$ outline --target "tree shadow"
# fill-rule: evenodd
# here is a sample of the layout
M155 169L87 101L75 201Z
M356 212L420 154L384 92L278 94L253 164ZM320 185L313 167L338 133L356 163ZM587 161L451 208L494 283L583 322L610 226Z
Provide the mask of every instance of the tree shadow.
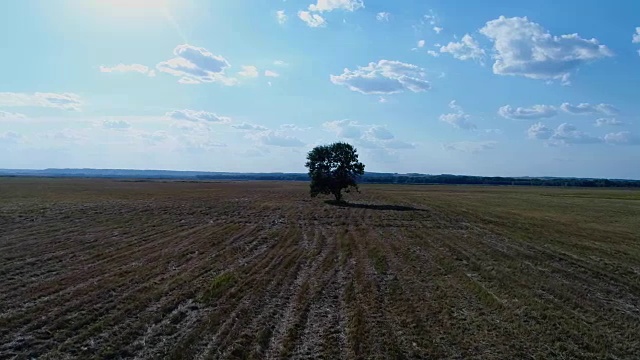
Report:
M376 204L348 203L344 201L338 202L334 200L325 200L325 203L329 205L348 208L358 208L376 210L404 211L426 211L426 210L409 206L394 205Z

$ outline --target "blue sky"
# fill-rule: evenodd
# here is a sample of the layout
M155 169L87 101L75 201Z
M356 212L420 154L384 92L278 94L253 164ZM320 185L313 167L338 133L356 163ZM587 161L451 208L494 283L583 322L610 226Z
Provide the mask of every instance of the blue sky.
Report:
M571 2L544 1L530 2L498 1L276 0L14 0L0 4L0 44L3 51L0 62L0 168L86 167L226 171L279 171L304 172L304 155L315 145L342 140L355 144L368 171L440 173L516 176L562 176L640 178L640 17L640 3L591 1Z

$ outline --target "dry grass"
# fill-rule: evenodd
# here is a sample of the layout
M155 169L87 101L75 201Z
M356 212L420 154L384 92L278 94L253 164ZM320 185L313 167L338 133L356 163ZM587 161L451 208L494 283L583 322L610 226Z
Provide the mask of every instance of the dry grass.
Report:
M362 195L350 195L356 206L338 206L308 198L306 184L256 182L230 183L138 182L50 179L0 179L0 358L254 358L398 359L405 358L612 358L636 358L640 351L640 191L448 186L364 186Z

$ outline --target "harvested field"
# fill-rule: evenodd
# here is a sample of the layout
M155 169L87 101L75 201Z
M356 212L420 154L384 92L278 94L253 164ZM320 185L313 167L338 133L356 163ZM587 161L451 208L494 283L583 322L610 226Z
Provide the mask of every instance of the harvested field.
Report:
M308 197L308 184L257 182L138 182L113 180L0 178L0 358L71 358L270 359L289 358L362 359L442 358L515 359L588 358L633 359L640 355L640 191L633 190L442 186L363 186L361 194L348 194L349 206L338 206Z

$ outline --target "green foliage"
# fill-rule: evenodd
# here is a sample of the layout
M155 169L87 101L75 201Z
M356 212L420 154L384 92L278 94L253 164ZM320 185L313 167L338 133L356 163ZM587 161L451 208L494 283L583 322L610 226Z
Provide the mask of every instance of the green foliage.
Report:
M332 194L339 203L342 199L342 190L349 192L351 188L358 189L356 181L359 176L363 175L365 166L358 161L358 156L357 151L351 144L340 142L327 145L322 145L316 147L308 153L306 166L309 170L308 174L311 179L310 190L311 197L315 197L320 194Z

